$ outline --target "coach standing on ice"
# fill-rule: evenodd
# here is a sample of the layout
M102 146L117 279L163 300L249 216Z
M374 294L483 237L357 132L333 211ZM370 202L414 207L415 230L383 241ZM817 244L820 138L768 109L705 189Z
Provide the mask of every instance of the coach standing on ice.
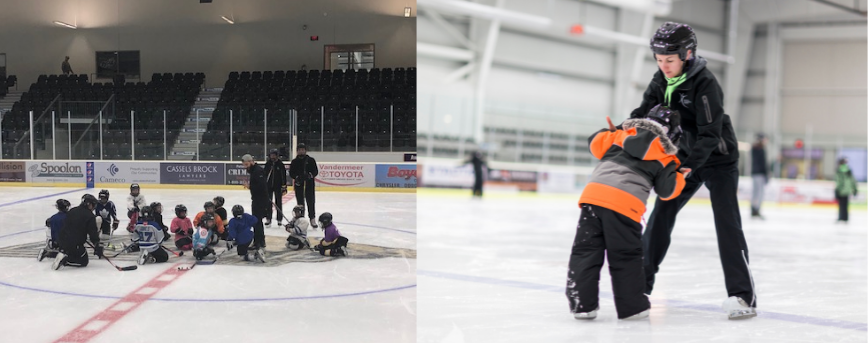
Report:
M678 212L704 183L709 190L728 297L722 305L730 320L755 317L756 297L749 262L748 248L743 234L737 196L738 174L738 158L737 143L730 119L723 109L723 93L713 74L706 67L706 59L696 55L697 40L692 28L684 24L667 22L658 29L651 41L651 48L659 68L644 94L641 105L631 113L631 118L644 118L650 109L661 103L681 113L681 126L684 132L677 156L682 163L682 168L690 168L693 172L687 175L686 184L680 196L670 201L657 200L642 238L643 244L646 281L646 293L650 294L653 288L655 276L671 242L671 235Z
M252 203L251 206L251 214L258 219L254 227L254 246L250 249L260 249L260 254L264 254L266 245L262 220L267 214L270 204L267 189L266 180L263 168L256 164L253 158L250 154L245 154L242 158L242 162L246 169L249 176L249 182L244 186L250 190Z
M294 181L294 188L298 205L304 206L307 201L307 209L310 220L311 227L318 228L315 207L315 189L314 191L315 178L318 174L318 169L316 161L311 157L306 154L306 147L304 143L300 143L297 147L297 156L291 161L289 175Z

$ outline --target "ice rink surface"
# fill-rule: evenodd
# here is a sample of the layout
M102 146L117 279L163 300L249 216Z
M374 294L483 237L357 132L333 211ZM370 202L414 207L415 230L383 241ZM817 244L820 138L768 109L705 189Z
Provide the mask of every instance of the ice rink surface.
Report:
M766 204L763 208L766 221L750 220L748 204L742 204L743 226L750 251L751 267L757 291L758 316L749 320L729 321L720 307L726 295L709 201L694 199L682 210L673 233L671 247L658 273L649 320L618 321L615 313L607 264L601 271L601 311L594 321L573 320L564 292L570 251L580 210L577 206L578 195L553 195L487 194L483 200L471 200L469 191L420 189L418 193L419 221L418 318L419 342L714 342L865 342L868 314L866 307L866 227L868 214L863 208L851 210L849 225L836 225L837 208Z
M287 235L282 227L267 228L269 260L267 265L244 265L232 251L223 255L217 264L179 272L177 266L194 262L193 256L173 257L166 263L140 266L136 271L119 272L108 263L91 257L89 267L52 271L50 258L38 263L35 257L38 250L27 247L45 239L44 220L55 212L55 199L64 198L77 205L86 190L80 189L0 187L0 329L2 342L54 342L73 333L97 333L89 342L154 342L167 341L240 342L412 342L416 340L416 194L317 192L317 213L331 212L340 232L350 240L350 257L312 262L292 261L281 263L279 256L287 251L283 244ZM250 196L248 191L166 190L150 189L143 184L142 193L148 202L160 201L163 205L166 225L174 218L174 205L185 203L192 218L204 204L218 194L225 197L227 211L235 204L242 204L249 212ZM109 189L120 216L125 216L127 189ZM131 255L112 260L123 266L135 264ZM296 201L287 195L284 208L288 213ZM123 218L116 235L127 235L123 228L127 219ZM318 240L324 233L311 230L309 236ZM225 249L222 240L216 251ZM71 339L62 341L79 342L84 339Z

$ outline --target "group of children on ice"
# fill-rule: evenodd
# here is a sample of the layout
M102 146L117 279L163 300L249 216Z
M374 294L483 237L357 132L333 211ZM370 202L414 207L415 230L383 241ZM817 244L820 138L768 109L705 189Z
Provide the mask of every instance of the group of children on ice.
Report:
M242 205L234 205L231 210L233 216L228 219L223 197L219 196L204 204L204 209L191 220L187 214L187 207L182 204L175 205L175 216L168 227L164 224L162 203L156 202L147 204L138 184L134 183L130 186L130 194L127 198L127 215L130 220L127 230L132 235L130 244L123 244L122 252L140 252L138 264L167 262L170 252L178 256L183 255L162 245L174 235L175 248L181 251L191 251L197 261L214 259L218 256L214 248L222 238L226 243L226 250L236 249L238 255L245 261L258 261L264 263L266 259L264 247L253 246L253 228L259 218L247 213ZM291 250L311 249L324 256L347 256L347 238L341 236L330 213L323 213L318 220L324 232L324 238L313 248L306 236L311 223L304 215L305 210L302 205L294 206L292 219L284 226L289 235L286 240L286 247ZM99 248L117 250L108 240L119 225L116 207L109 199L109 190L102 190L99 194L98 203L93 211L101 240L106 243ZM58 212L46 220L47 231L46 246L39 251L38 260L42 261L46 257L55 258L59 250L58 240L71 204L66 199L57 199L56 204Z

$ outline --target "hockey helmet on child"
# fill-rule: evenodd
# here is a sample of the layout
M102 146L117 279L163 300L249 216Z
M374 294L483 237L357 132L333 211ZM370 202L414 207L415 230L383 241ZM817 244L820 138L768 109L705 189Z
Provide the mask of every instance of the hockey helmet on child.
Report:
M130 186L130 194L134 196L138 196L140 192L140 187L138 183L132 183Z
M220 196L218 196L214 198L213 201L216 207L222 207L225 203L225 201L224 197Z
M153 212L154 213L162 213L162 204L159 202L152 202L150 205L151 209Z
M214 215L207 213L202 216L200 223L204 226L202 227L204 227L209 229L214 227L216 224Z
M56 202L56 208L61 212L65 213L69 210L71 205L70 202L64 199L58 199Z
M304 212L305 210L304 206L300 205L296 205L293 209L292 211L294 215L296 218L304 216Z
M648 119L658 123L664 127L667 135L674 144L677 144L682 135L682 131L680 127L680 115L678 111L669 108L660 104L658 104L650 110L646 117Z
M187 210L186 206L182 204L178 204L175 208L175 213L177 217L182 218L181 213L184 213L184 217L186 217L186 214Z
M204 205L204 209L206 210L210 208L213 209L215 209L215 204L211 201L207 201Z
M232 211L233 217L237 218L241 218L242 214L244 214L244 210L243 206L239 205L235 205L232 207Z
M318 220L322 225L323 229L324 229L329 226L332 222L333 218L332 214L328 212L326 212L321 214Z
M110 194L108 190L104 189L100 191L98 195L99 201L103 203L107 202L109 199ZM103 201L104 199L105 201L105 202Z
M141 210L140 220L141 219L152 219L153 217L153 208L150 206L144 206Z

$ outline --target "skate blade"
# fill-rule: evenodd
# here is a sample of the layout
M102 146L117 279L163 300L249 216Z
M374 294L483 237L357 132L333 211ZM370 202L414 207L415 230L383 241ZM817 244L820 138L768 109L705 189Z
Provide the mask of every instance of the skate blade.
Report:
M730 320L740 320L752 318L757 316L757 313L754 311L733 311L729 313L728 318Z
M586 313L576 313L575 315L574 313L574 318L578 320L592 320L596 318L597 317L596 313L592 314Z

